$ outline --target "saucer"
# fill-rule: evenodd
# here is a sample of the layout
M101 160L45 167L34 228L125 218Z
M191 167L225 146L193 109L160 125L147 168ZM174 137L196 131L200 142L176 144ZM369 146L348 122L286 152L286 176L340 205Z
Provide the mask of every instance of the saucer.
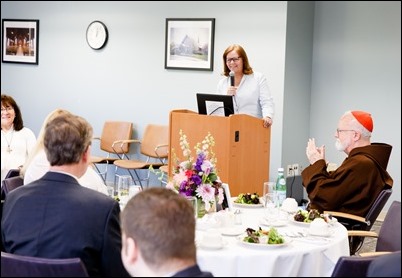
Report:
M264 226L273 227L279 227L286 226L288 222L288 220L279 219L269 220L265 218L263 218L260 220L260 224Z
M210 244L209 242L205 242L201 240L201 241L197 243L197 246L203 249L210 250L219 250L223 248L227 245L227 243L224 239L220 244Z
M228 228L221 228L220 231L222 235L227 236L237 236L242 234L243 232L244 234L244 229L239 227L230 227Z

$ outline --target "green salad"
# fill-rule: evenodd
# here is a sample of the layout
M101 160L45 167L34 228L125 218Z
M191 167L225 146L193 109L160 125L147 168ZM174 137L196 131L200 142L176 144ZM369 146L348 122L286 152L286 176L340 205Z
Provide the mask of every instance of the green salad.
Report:
M243 204L258 204L260 203L259 196L257 193L253 193L253 194L248 193L244 194L242 193L238 195L238 196L234 202L236 203Z
M259 229L255 230L251 228L246 228L247 236L244 237L243 241L250 243L255 243L276 244L283 244L284 240L283 236L278 233L277 229L272 227L268 230L264 230L259 227Z

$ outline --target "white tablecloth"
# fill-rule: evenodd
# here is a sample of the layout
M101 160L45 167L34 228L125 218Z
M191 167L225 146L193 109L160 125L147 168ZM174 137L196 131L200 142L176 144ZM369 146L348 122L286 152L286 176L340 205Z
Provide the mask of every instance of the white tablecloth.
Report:
M330 237L317 237L307 236L299 238L291 238L289 243L282 247L270 248L263 248L256 246L246 246L239 241L242 236L224 236L224 248L216 250L207 249L200 246L197 247L197 257L198 263L203 270L210 271L217 277L275 277L282 276L286 277L313 276L330 276L337 261L340 256L349 255L347 231L341 224L335 223L330 227ZM240 208L242 221L242 224L236 226L244 230L249 227L257 230L259 226L264 229L270 228L260 225L261 220L266 212L265 208ZM308 227L294 223L289 220L285 226L277 227L280 234L296 235L299 231L304 234L308 233ZM195 232L198 239L211 230L198 230ZM215 227L215 232L225 228Z

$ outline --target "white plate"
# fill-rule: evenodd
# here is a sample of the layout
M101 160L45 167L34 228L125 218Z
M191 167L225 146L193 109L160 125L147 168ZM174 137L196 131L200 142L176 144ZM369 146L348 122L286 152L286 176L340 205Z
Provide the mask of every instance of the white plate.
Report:
M251 243L243 241L243 238L239 238L238 240L239 244L243 245L243 246L262 249L267 249L284 247L290 244L290 240L285 239L285 242L281 244L274 244L256 243Z
M294 224L300 226L308 228L310 226L311 222L310 223L306 222L301 222L294 220L293 216L291 216L291 219L289 221Z
M312 222L301 222L294 220L294 215L292 215L289 220L292 223L296 225L301 226L307 228L309 228L311 223ZM337 222L339 221L334 217L332 217L332 219L328 224L332 225L336 223Z
M258 208L263 207L263 204L260 202L262 201L261 196L259 199L260 203L258 204L249 204L237 203L234 201L238 198L236 197L232 197L232 202L234 206L244 208Z
M265 218L263 218L262 220L261 218L260 224L264 226L273 227L279 227L286 226L288 222L287 220L283 220L277 219L279 220L269 220Z
M233 227L229 228L221 228L221 234L225 236L236 236L240 235L244 233L244 229L242 228L236 227Z

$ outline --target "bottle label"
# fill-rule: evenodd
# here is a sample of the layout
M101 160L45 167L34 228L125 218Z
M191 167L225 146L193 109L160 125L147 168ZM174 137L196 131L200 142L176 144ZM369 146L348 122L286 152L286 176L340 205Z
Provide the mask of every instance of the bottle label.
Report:
M282 206L283 201L286 199L286 191L277 191L277 195L278 205L279 207Z

